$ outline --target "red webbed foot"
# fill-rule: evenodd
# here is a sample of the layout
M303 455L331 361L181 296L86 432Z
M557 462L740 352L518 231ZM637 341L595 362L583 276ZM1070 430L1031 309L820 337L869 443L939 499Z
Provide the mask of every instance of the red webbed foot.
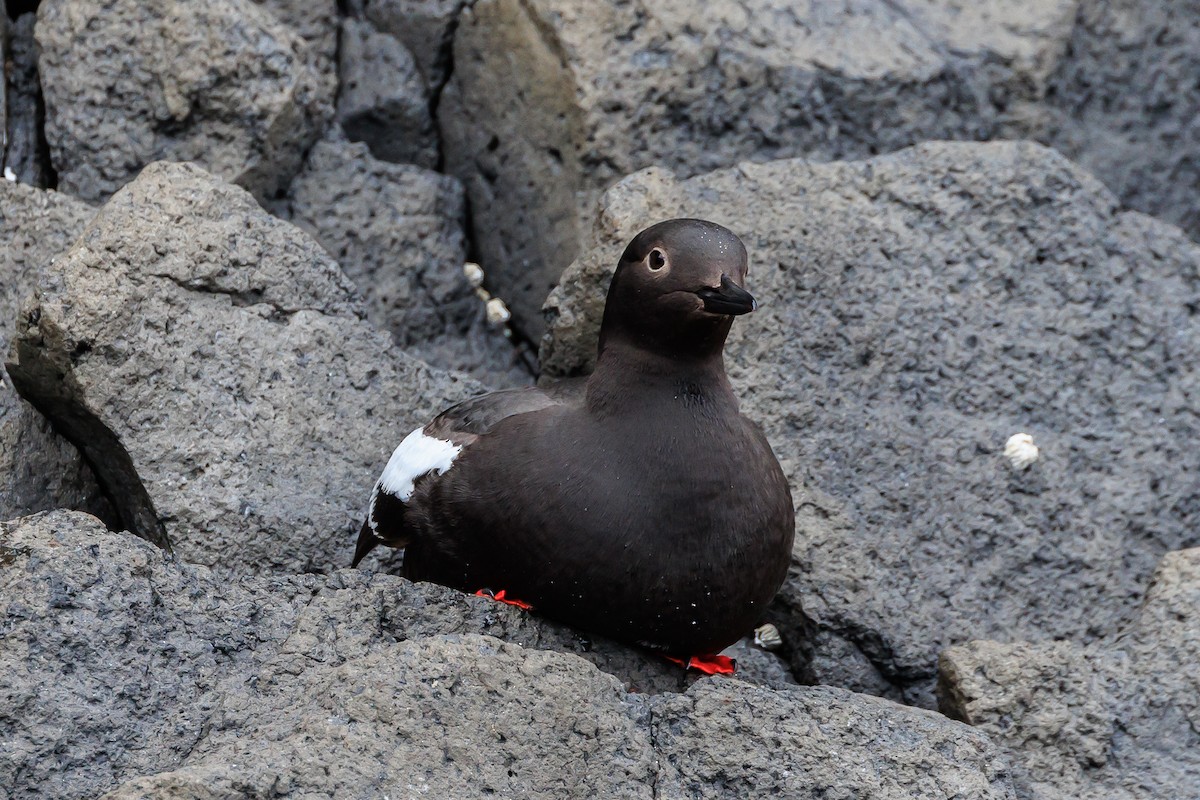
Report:
M514 606L527 611L532 609L532 605L526 602L515 599L507 598L505 590L501 590L494 593L488 589L480 589L475 592L475 596L484 597L505 604Z
M736 668L736 660L727 656L716 654L717 655L694 656L685 661L682 659L666 656L667 660L689 669L708 675L718 674L729 675L735 674Z

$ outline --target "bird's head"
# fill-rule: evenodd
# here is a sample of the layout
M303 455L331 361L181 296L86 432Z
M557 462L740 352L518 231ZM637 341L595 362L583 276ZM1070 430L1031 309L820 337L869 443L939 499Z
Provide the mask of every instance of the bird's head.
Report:
M715 223L694 219L673 219L650 226L633 238L622 255L608 291L600 339L601 353L607 342L618 340L646 351L674 358L701 358L720 354L734 316L754 311L758 304L743 287L748 268L747 249L734 233Z

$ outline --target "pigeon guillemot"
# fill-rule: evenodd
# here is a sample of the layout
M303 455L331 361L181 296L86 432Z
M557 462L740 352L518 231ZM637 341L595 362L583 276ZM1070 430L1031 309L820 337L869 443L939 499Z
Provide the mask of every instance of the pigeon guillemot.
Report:
M702 220L678 219L656 224L637 235L622 255L608 292L593 375L538 388L498 391L460 403L409 435L395 450L374 489L354 558L355 566L378 543L405 548L403 575L472 592L489 587L531 604L536 612L592 632L680 657L716 653L754 628L786 575L794 532L793 506L787 481L762 431L741 414L723 365L723 347L734 316L754 311L757 303L743 287L748 255L740 239L726 228Z

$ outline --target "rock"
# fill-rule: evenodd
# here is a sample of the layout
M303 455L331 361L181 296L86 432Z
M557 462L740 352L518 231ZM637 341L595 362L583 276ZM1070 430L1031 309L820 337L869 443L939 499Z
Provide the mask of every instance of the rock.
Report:
M376 157L385 161L414 164L432 169L439 163L439 145L424 81L411 54L398 40L389 34L379 32L369 23L350 18L342 20L339 58L341 87L336 111L340 123L350 140L365 142Z
M868 157L930 139L1033 138L1058 148L1092 171L1132 207L1180 224L1194 236L1200 235L1200 97L1193 84L1200 67L1200 15L1194 0L1010 0L989 4L938 0L864 0L836 5L758 0L695 5L665 0L597 6L584 0L479 0L464 9L454 43L454 72L438 110L448 168L466 183L482 263L494 280L493 290L510 301L519 327L535 339L543 330L536 308L563 268L581 253L593 201L613 181L655 164L686 178L739 163L800 156L819 161Z
M23 13L14 20L5 20L3 55L3 65L6 81L5 99L0 101L4 111L0 118L4 126L3 162L4 178L43 188L48 184L47 173L49 165L41 122L42 100L38 74L36 45L34 39L35 13Z
M754 787L787 789L794 797L828 797L830 787L848 785L845 797L1012 797L1001 759L980 732L930 713L825 688L774 691L730 679L702 679L683 694L628 694L623 683L571 653L555 652L578 638L569 631L512 608L433 585L347 570L328 575L246 576L232 581L205 567L179 563L132 535L109 533L85 515L57 512L0 524L0 667L0 782L12 800L39 797L201 797L254 795L467 797L491 791L504 797L683 797L679 787L698 797L752 795ZM621 647L598 642L628 667L649 657Z
M1190 797L1200 785L1200 682L1194 669L1200 654L1200 548L1167 554L1158 569L1139 616L1123 634L1085 645L1062 642L1004 644L982 640L947 649L940 658L940 689L943 710L984 730L1010 752L1023 796L1034 798L1095 798Z
M607 193L581 260L572 266L547 305L550 333L542 348L543 369L557 375L586 371L593 355L605 285L627 239L649 220L681 216L708 217L743 235L752 257L748 286L763 308L735 324L725 357L744 412L762 423L792 483L797 512L795 572L783 590L817 620L829 647L852 643L878 674L847 654L836 657L857 689L879 691L881 680L907 701L931 704L937 652L949 645L979 638L1085 641L1114 632L1130 620L1145 581L1163 552L1193 542L1200 456L1194 398L1200 395L1200 248L1172 227L1119 207L1111 192L1054 152L1028 143L954 144L941 142L865 161L820 165L798 160L749 164L680 182L661 169L638 173ZM1003 455L1005 441L1016 432L1030 433L1041 453L1035 465L1017 473ZM828 657L817 678L830 680Z
M1194 79L1200 72L1200 5L1194 0L1081 0L1076 24L1069 40L1069 55L1050 78L1047 100L1049 111L1029 133L1056 147L1102 179L1127 205L1181 226L1195 239L1200 240L1200 98Z
M256 4L271 12L278 20L288 26L307 43L310 55L308 62L316 74L328 79L333 79L338 47L338 0L251 0Z
M414 56L427 84L434 95L440 94L451 69L451 50L460 12L468 5L468 0L349 0L348 4L357 15L369 21L380 31L396 37Z
M683 695L664 695L653 704L653 740L661 765L655 796L699 798L759 797L838 798L997 798L1013 796L1009 768L986 736L972 735L936 714L824 686L780 692L730 681L702 680Z
M538 309L564 267L579 253L594 198L613 181L641 168L659 164L685 177L738 163L802 155L818 160L869 156L933 138L985 138L1000 131L1007 118L995 97L1004 94L1009 105L1038 93L1065 44L1077 0L1006 2L1000 24L969 4L867 0L834 7L815 3L799 7L773 0L695 5L666 0L598 6L585 0L481 0L464 10L454 42L454 71L438 111L448 169L464 180L473 211L474 236L496 292L509 302L520 328L535 339L543 331Z
M114 523L115 517L91 470L75 447L55 433L46 419L16 393L6 374L0 369L0 520L61 507L82 509ZM92 214L92 208L63 194L0 180L0 351L6 351L20 303L33 293L46 267L55 255L64 252Z
M250 195L190 165L153 164L96 215L22 318L7 367L16 387L83 451L118 510L123 527L161 545L171 540L179 557L237 572L324 570L347 563L369 490L396 441L438 409L481 390L478 384L432 369L390 348L388 338L366 322L350 281L318 245L294 227L263 212Z
M46 105L46 133L60 189L94 203L105 199L136 175L142 166L159 159L194 161L266 200L286 186L332 112L332 83L311 72L307 45L267 11L246 0L218 0L202 4L148 0L48 0L40 5L37 29L40 68ZM85 36L89 46L78 45Z
M455 179L414 166L385 163L374 158L363 145L327 138L311 150L305 169L290 189L290 215L293 222L314 236L334 256L365 297L369 318L379 327L390 331L399 347L435 366L467 372L491 386L529 385L531 379L508 340L486 322L484 306L463 275L467 247L464 239L465 209L461 185Z

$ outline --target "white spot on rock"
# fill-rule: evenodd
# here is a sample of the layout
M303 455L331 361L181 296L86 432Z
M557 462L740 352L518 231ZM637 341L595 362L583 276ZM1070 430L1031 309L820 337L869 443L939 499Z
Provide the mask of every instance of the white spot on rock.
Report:
M11 167L5 165L4 170L4 175L5 179L11 182L16 182L18 178L17 174L13 171Z
M1011 467L1015 470L1024 470L1038 460L1040 452L1038 447L1034 443L1032 436L1027 433L1016 433L1007 440L1004 451L1005 457L1009 459Z
M422 428L418 428L408 435L394 451L385 468L378 483L378 488L406 502L411 498L416 480L422 476L435 471L440 475L448 471L462 449L460 445L425 435Z

